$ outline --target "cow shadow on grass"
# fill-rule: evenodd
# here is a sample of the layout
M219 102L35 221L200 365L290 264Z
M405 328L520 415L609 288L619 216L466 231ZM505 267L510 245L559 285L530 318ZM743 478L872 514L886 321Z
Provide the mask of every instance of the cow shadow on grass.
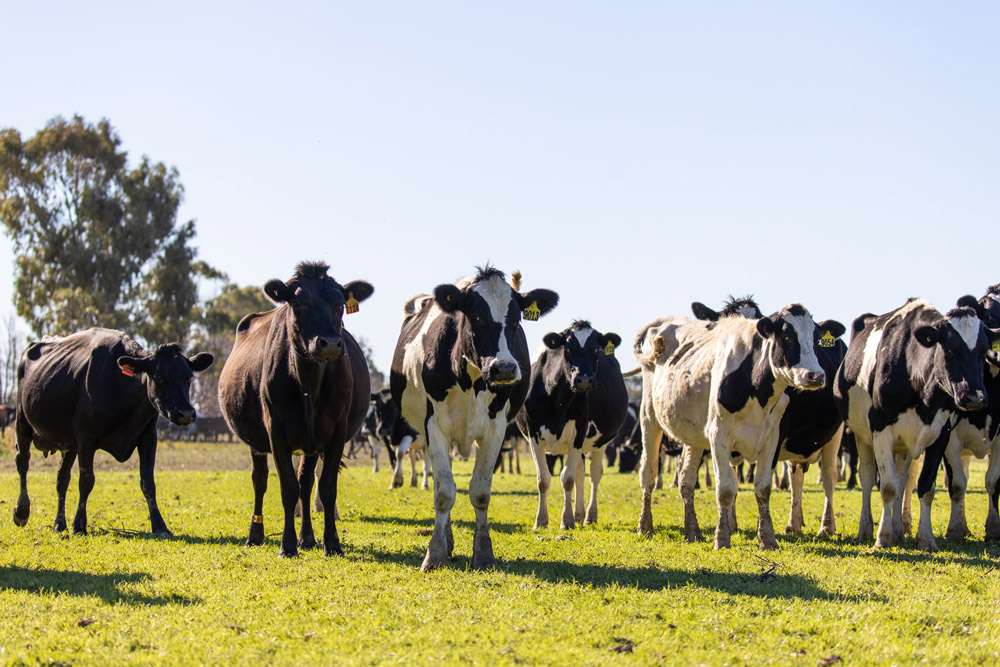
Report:
M434 522L433 515L426 518L406 518L391 516L381 516L359 515L352 519L365 523L374 523L384 525L413 526L423 530L433 530ZM530 528L527 523L514 523L489 521L489 527L491 532L510 534L529 532ZM473 532L476 522L468 520L452 519L452 526Z
M997 567L1000 562L1000 542L967 541L962 543L950 543L938 536L937 541L940 551L936 553L931 553L917 549L915 539L908 537L902 545L887 549L875 549L873 541L858 542L852 539L847 543L864 549L860 552L845 550L843 546L819 544L809 545L811 553L827 558L864 558L877 559L887 562L925 564L929 563L948 564L976 567Z
M142 540L154 542L170 542L175 541L195 545L225 545L244 546L247 538L245 532L241 535L230 536L226 535L206 536L199 536L176 533L168 537L158 536L149 532L138 531L110 528L106 529L96 528L91 531L93 535L104 535L116 537L125 540Z
M179 595L149 596L130 592L121 588L153 580L151 576L145 573L130 573L96 574L78 571L23 568L12 566L0 566L0 591L17 591L49 595L53 594L96 597L110 604L120 603L161 606L170 604L189 605L202 602L200 599Z

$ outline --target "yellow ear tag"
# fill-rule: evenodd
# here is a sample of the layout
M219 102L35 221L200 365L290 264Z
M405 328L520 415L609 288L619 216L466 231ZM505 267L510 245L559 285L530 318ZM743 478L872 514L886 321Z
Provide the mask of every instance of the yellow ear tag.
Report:
M831 333L830 331L826 331L823 336L819 340L819 347L829 348L834 347L836 343L836 339Z
M995 352L1000 352L1000 340L995 340L991 345L991 350Z
M537 301L533 301L523 312L524 319L531 321L537 321L540 315L540 310L537 305Z
M345 313L350 314L357 313L359 310L359 302L354 298L352 293L348 292L348 299L345 308Z
M615 348L614 344L609 341L604 349L605 355L607 356L611 356L614 354Z

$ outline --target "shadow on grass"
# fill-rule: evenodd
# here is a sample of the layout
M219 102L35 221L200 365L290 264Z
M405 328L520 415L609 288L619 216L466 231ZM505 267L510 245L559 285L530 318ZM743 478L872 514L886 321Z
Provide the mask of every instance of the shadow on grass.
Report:
M117 537L126 540L141 540L153 542L183 542L187 544L198 545L206 544L215 545L227 545L244 546L247 539L245 532L242 536L228 536L224 535L212 536L199 536L174 533L171 537L162 537L149 532L118 529L98 529L90 530L93 535L105 535Z
M951 543L938 536L937 541L940 551L936 553L930 553L917 549L915 539L907 537L902 545L887 549L875 549L873 540L860 542L852 539L847 542L864 550L860 552L847 551L840 545L818 543L810 546L813 553L826 557L843 558L847 557L876 559L884 561L904 563L953 563L965 566L980 567L996 567L1000 558L1000 542L969 541L958 543Z
M0 566L0 591L20 591L39 594L51 594L85 596L93 596L111 604L120 603L161 606L171 604L189 605L202 602L198 599L179 595L170 595L153 597L122 591L119 587L124 584L137 584L152 580L148 574L137 573L94 574L85 572L42 569L21 568L10 566Z
M434 523L433 517L419 519L415 518L405 518L388 516L384 517L365 515L360 515L353 519L360 522L387 525L412 526L422 529L433 529ZM517 523L497 522L489 521L490 532L497 532L507 534L512 534L530 532L530 526L526 523ZM452 526L472 531L475 527L474 521L452 519Z

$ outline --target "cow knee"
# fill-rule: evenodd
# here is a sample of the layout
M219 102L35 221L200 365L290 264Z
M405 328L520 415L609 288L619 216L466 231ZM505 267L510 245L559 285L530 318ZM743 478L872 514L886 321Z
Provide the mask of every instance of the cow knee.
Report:
M435 509L439 512L449 512L454 505L456 495L455 490L439 488L438 489L435 495Z
M475 510L487 510L490 500L490 493L470 493L470 501Z
M727 488L723 489L720 488L718 492L718 502L721 507L729 507L733 502L735 498L735 492Z
M539 479L537 483L537 488L539 493L543 494L547 492L550 487L550 479Z

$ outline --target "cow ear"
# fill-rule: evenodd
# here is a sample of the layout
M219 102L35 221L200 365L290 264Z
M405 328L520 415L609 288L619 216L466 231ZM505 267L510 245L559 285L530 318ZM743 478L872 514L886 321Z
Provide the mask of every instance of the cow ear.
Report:
M771 337L774 332L774 324L770 318L764 317L757 320L756 325L757 332L765 339Z
M147 373L151 370L152 366L149 360L141 357L126 356L122 356L117 359L117 363L122 372L127 375L135 375L141 373Z
M275 303L283 303L289 301L292 297L292 292L284 282L278 279L272 279L265 284L263 290L266 296Z
M613 346L617 348L621 345L621 337L615 333L609 332L604 335L601 340L602 346L606 346L610 342Z
M550 290L542 288L537 288L525 294L516 293L522 311L528 309L532 304L536 305L539 311L538 316L542 316L546 314L556 307L559 301L558 294Z
M440 284L434 290L434 299L438 306L446 313L452 313L462 308L464 304L464 294L459 288L452 284Z
M695 301L691 305L692 312L698 320L717 321L720 316L718 312L700 302Z
M373 286L369 282L357 280L359 281L353 281L343 286L344 291L352 296L356 301L361 302L365 300L371 296L374 290Z
M973 309L978 311L979 304L977 299L971 295L966 295L959 298L956 303L956 306L960 308L963 307L969 307Z
M939 340L939 332L934 326L922 326L915 330L913 334L914 338L924 347L933 347Z
M550 349L555 350L564 345L564 338L559 334L554 332L550 332L543 337L543 343Z
M846 330L845 326L836 320L826 320L818 324L818 328L822 331L828 331L836 338L838 338L844 334Z
M370 399L371 401L375 401L378 399L379 395L378 393L371 393L370 395Z
M852 324L852 337L856 335L863 330L870 319L877 317L874 313L865 313L854 320Z
M210 367L214 361L213 355L209 353L200 353L195 356L187 360L188 364L192 371L197 372L203 371Z

